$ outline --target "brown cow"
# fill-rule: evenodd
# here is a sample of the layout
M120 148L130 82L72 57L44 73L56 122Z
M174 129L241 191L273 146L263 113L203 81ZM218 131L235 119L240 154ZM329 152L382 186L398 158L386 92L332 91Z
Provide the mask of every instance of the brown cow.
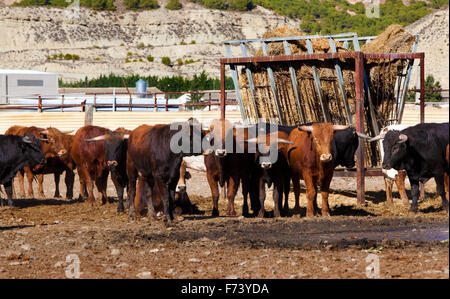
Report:
M234 206L234 200L241 180L242 182L242 193L244 198L243 211L243 216L248 216L248 210L247 199L250 189L250 178L251 172L254 162L254 154L248 153L248 148L244 141L248 139L248 129L244 128L240 132L229 120L216 120L211 121L210 130L210 141L214 144L204 152L204 161L207 171L207 178L211 191L212 199L213 203L212 216L219 216L218 203L220 194L219 190L219 186L223 188L222 196L228 198L228 203L227 216L236 216L236 212Z
M71 155L77 167L80 181L80 198L86 198L87 196L92 205L95 203L94 190L94 182L98 190L102 195L102 204L105 204L108 198L106 193L109 170L106 163L104 142L89 142L86 140L110 133L111 133L111 130L101 127L88 125L81 128L75 134L73 141ZM85 187L87 188L88 194L85 194Z
M73 199L73 191L75 175L74 171L76 167L76 165L73 159L71 154L74 136L74 135L65 134L63 137L63 141L64 147L68 150L67 154L57 159L51 159L54 160L59 160L54 162L56 162L54 174L55 188L55 198L61 197L59 190L60 175L65 171L66 199Z
M175 123L168 125L159 125L151 126L143 125L138 127L131 133L128 141L127 162L127 174L129 179L128 200L133 201L130 205L130 216L134 218L135 214L134 203L135 197L143 195L145 190L149 190L154 191L161 195L163 206L165 220L173 220L173 207L175 196L175 190L180 174L180 168L184 156L195 155L197 150L200 153L201 144L196 144L196 141L200 141L204 135L198 127L200 125L196 120L190 119L189 121ZM153 204L152 192L146 192L148 213L149 217L155 217L155 208ZM172 148L175 146L180 145L179 141L184 139L178 139L177 137L183 138L190 143L181 144L182 148ZM138 190L136 192L136 182L139 178Z
M43 182L44 174L50 173L54 173L55 169L55 163L59 162L53 160L67 155L67 150L64 146L63 138L64 133L55 128L50 127L46 129L35 127L13 126L6 131L4 135L16 135L23 136L26 134L32 134L39 138L46 138L48 141L41 141L42 150L47 160L45 164L34 168L26 167L19 171L18 174L20 193L21 198L25 197L24 178L24 174L26 174L28 183L28 194L30 197L34 197L33 189L32 186L33 178L36 174L39 185L38 190L40 198L45 198L43 190Z
M299 205L300 187L299 180L303 179L305 183L308 203L307 206L307 217L314 216L315 212L318 185L321 187L322 203L322 216L329 216L328 196L330 183L332 179L334 170L333 161L334 158L331 153L331 146L335 130L345 130L349 126L335 125L328 123L315 123L309 126L300 126L292 131L289 136L289 141L295 143L288 146L284 154L290 166L295 195L295 208L299 210Z

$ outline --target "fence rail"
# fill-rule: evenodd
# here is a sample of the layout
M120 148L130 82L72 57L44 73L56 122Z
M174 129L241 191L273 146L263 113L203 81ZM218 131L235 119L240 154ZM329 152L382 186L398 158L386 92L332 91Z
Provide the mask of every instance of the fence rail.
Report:
M9 97L11 103L0 105L0 110L34 110L40 112L51 110L58 110L64 113L64 109L73 108L80 108L80 111L85 111L86 104L92 105L95 110L100 109L110 109L115 112L120 108L128 108L127 111L133 111L134 108L147 109L153 109L153 111L169 111L169 108L178 108L178 110L193 109L200 107L209 107L208 112L213 107L221 105L220 100L220 91L193 91L191 92L149 92L145 93L135 92L123 92L75 93L43 96L41 95L34 95ZM225 105L237 105L237 102L228 94L233 94L235 91L226 91L225 96L226 100ZM179 97L175 98L170 98L175 95L189 95L191 98L180 101ZM195 96L203 100L199 101L190 100ZM19 104L20 101L25 102L37 102L31 104L29 103ZM173 102L179 100L178 104Z

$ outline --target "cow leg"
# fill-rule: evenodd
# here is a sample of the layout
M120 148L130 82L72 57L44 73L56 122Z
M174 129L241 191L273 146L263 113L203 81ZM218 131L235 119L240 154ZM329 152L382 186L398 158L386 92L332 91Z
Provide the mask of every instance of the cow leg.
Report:
M273 191L274 209L274 217L279 217L281 216L280 212L280 208L281 204L280 196L282 197L283 186L283 182L281 181L277 181L274 185Z
M420 194L419 198L419 202L423 202L425 199L425 183L421 182L419 182L419 190Z
M299 214L300 216L301 211L299 202L300 196L300 184L299 177L297 176L293 176L292 179L294 192L295 198L295 204L293 212L294 215Z
M17 177L18 175L19 187L19 194L20 198L24 198L26 197L25 193L24 182L24 171L23 169L19 171L18 170Z
M402 201L404 205L409 205L409 200L406 193L405 187L406 171L399 171L397 176L395 178L395 182Z
M239 184L239 178L237 177L231 177L228 184L227 185L227 192L228 204L227 215L230 216L236 216L236 213L234 205L234 201L237 191Z
M168 220L172 221L174 219L173 216L173 210L172 212L173 204L173 199L175 195L175 191L174 190L170 190L169 185L165 184L158 178L155 183L158 184L158 189L160 190L162 197L164 212L164 222L167 222ZM173 191L173 195L171 194L172 192ZM169 218L166 217L169 216Z
M117 213L119 213L119 214L124 212L123 198L124 194L124 189L126 189L122 186L120 184L116 179L112 179L113 183L115 187L118 198Z
M88 166L86 164L83 168L83 170L80 169L79 172L81 171L83 174L82 173L83 181L83 185L85 186L81 186L81 181L80 179L80 191L81 193L83 189L81 189L82 188L86 187L88 195L87 196L89 203L90 201L91 206L94 206L95 201L94 190L94 182L88 170Z
M13 205L12 194L12 181L8 182L7 181L4 185L4 188L7 195L8 203L9 208L11 209L15 208L14 203Z
M412 200L411 206L409 210L410 213L417 213L418 209L418 205L419 189L419 181L409 178L411 186L411 190Z
M75 174L71 169L67 169L65 175L66 194L66 198L68 199L72 199L73 197L73 190L74 186Z
M435 178L437 193L441 196L442 202L442 206L443 210L448 212L449 210L449 205L448 201L446 197L444 185L444 176L443 174L441 175L435 176Z
M220 194L219 192L218 183L214 178L212 175L207 174L207 177L208 183L210 187L213 205L212 214L213 217L215 217L219 216L218 202Z
M249 182L248 178L243 178L242 180L242 184L243 202L242 214L244 217L248 217L249 213L248 212L249 208L248 207L249 186Z
M290 182L290 177L288 176L287 175L284 179L283 186L284 198L285 198L283 210L283 214L285 217L289 216L289 202ZM282 198L280 201L280 205L282 200Z
M314 207L314 202L316 198L317 192L317 188L314 183L312 174L310 173L303 173L303 178L306 186L307 204L307 214L306 212L307 217L313 217L315 212Z
M258 217L263 218L264 216L265 211L265 207L264 204L266 195L265 188L265 183L262 177L261 177L259 181L259 193L260 205L260 209L258 213Z
M28 197L30 198L34 198L33 185L32 187L34 175L29 167L26 167L25 169L25 173L27 178L28 188Z
M40 199L45 199L45 195L43 190L44 190L43 186L44 180L44 176L43 174L39 174L38 176L37 174L38 188L38 195Z
M445 190L447 202L449 201L449 182L450 184L449 175L446 173L444 173L444 180Z
M385 184L386 196L387 202L388 204L392 204L393 203L392 192L393 184L393 180L387 177L384 177Z
M322 183L321 186L322 207L322 216L330 216L329 205L328 199L329 193L329 188L331 181L332 177L330 174L330 176L325 178Z
M61 198L59 187L61 173L57 172L55 172L54 175L55 189L54 198Z
M107 199L109 203L113 203L113 199L108 199L107 194L107 182L109 171L107 170L103 170L101 173L100 177L98 177L95 179L95 183L99 192L101 193L102 199L102 205L106 204Z

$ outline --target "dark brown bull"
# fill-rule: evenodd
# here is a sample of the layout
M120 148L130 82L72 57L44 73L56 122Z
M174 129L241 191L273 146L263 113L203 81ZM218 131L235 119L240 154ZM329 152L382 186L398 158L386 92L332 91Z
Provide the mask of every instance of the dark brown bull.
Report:
M274 212L274 217L281 217L280 209L281 210L283 194L285 195L285 199L284 214L287 215L289 210L288 203L288 197L290 186L290 171L289 166L283 153L292 142L288 141L289 136L287 133L280 131L275 131L275 132L263 134L248 140L247 143L255 143L257 146L257 151L255 157L257 165L253 172L252 183L258 184L259 190L260 209L258 213L258 217L264 217L265 210L264 203L266 196L266 191L265 189L266 183L269 189L273 183L274 186L273 190Z
M28 196L34 197L33 189L32 187L33 177L36 175L38 182L38 190L40 198L45 198L45 195L43 191L43 184L44 174L52 173L60 171L58 166L60 163L59 159L65 157L68 151L64 145L64 141L63 140L65 132L62 132L55 128L50 127L46 129L35 127L13 126L6 131L4 135L16 135L23 136L26 134L31 134L39 138L44 138L48 141L41 141L42 150L47 160L45 164L33 168L29 167L25 167L18 172L20 195L23 199L25 197L24 178L24 174L26 174L28 183Z
M126 157L128 145L128 138L131 131L123 128L117 128L115 131L86 140L88 142L102 141L105 149L105 160L111 174L111 178L115 186L118 198L118 203L117 212L120 213L124 212L124 207L123 203L124 191L128 184L128 179L126 171Z
M300 126L292 131L289 136L289 141L294 143L288 146L284 154L290 166L295 195L295 207L299 210L299 205L300 187L299 180L303 179L306 186L306 193L308 202L307 207L307 217L314 216L317 205L316 201L318 186L321 188L322 204L322 216L330 216L328 201L329 188L333 175L334 170L331 146L335 130L343 130L348 128L348 126L334 125L330 123L316 123L309 126Z
M247 200L250 189L250 178L251 172L254 162L254 153L249 155L247 144L243 142L248 139L248 129L244 128L241 129L235 128L231 122L227 120L212 120L209 130L210 140L213 144L203 154L205 155L204 160L207 172L207 178L211 191L213 204L212 215L219 216L218 203L220 194L219 187L223 188L222 196L228 200L227 216L236 216L234 201L240 183L242 180L242 193L244 198L243 211L243 216L248 216L248 207Z
M200 142L203 134L199 128L200 124L192 119L187 122L177 123L169 125L157 125L153 126L141 125L130 133L127 155L127 173L129 180L128 198L131 202L130 205L130 216L135 217L134 201L143 201L135 196L146 196L148 213L149 217L155 217L155 208L152 197L154 192L160 194L163 205L165 220L169 217L173 221L173 207L175 196L175 190L180 174L180 167L182 163L183 157L195 154L194 146L202 146L198 144L194 145L196 136ZM188 138L189 142L188 148L182 148L181 151L175 151L172 146L176 146L181 136ZM139 178L138 190L136 190L136 182Z
M109 170L106 163L104 142L88 142L87 140L103 135L111 133L111 130L102 127L94 126L84 126L77 131L73 140L71 155L77 167L80 181L80 198L88 198L92 205L95 203L94 190L94 182L98 190L102 195L102 204L105 204L108 198L106 193ZM87 188L88 194L85 194L85 187Z

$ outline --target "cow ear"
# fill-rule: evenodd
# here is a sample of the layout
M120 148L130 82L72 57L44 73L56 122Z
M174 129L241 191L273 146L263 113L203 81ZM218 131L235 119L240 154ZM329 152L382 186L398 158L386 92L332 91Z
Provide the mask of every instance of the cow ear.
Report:
M408 136L404 134L400 134L399 137L399 142L397 143L403 143L407 141L408 140Z

